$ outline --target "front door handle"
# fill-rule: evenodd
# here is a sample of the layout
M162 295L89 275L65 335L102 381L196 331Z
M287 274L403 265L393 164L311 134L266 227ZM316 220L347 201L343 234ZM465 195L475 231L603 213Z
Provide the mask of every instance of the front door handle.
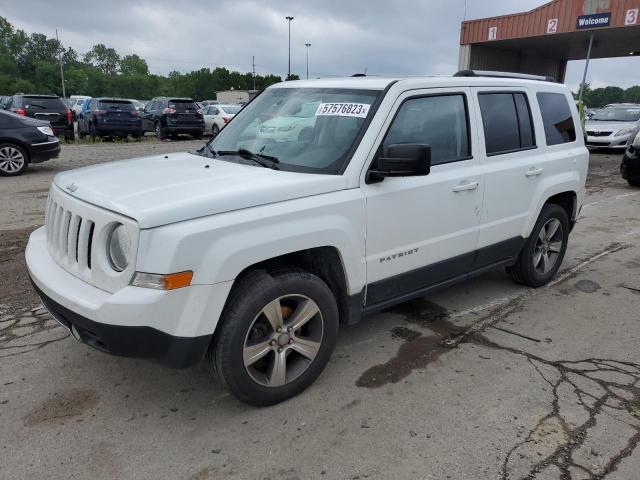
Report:
M537 176L542 174L544 170L543 168L539 168L531 167L525 174L525 176L530 177L532 177Z
M477 189L479 185L479 182L466 182L458 185L453 188L453 191L456 192L469 191Z

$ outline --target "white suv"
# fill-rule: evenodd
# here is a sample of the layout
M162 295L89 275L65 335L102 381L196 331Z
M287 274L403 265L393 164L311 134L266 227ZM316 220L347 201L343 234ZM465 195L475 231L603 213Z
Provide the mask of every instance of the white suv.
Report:
M193 365L206 358L237 398L256 405L275 404L304 390L318 377L331 355L340 324L352 324L364 315L501 266L518 282L534 287L547 284L558 271L585 194L588 158L578 113L569 90L563 85L532 79L483 77L466 71L462 76L400 79L356 78L285 82L266 89L199 152L162 155L95 166L57 174L49 192L45 226L32 233L25 253L33 284L49 312L79 340L111 354L155 359L174 368ZM292 115L316 102L314 120L295 137L276 140L259 134L261 123Z

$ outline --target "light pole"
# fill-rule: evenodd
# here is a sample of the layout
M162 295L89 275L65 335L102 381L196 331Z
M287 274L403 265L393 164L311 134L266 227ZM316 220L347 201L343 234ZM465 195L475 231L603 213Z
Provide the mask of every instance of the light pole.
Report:
M308 80L309 76L309 48L311 45L311 43L305 43L306 49L306 77Z
M284 18L288 21L288 32L289 30L288 39L288 69L287 80L290 78L291 74L291 21L295 19L294 18L293 16L288 16Z

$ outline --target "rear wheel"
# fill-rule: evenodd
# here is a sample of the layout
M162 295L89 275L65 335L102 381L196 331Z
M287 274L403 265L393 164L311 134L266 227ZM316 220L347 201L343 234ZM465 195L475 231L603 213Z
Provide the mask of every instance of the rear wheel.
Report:
M640 187L640 179L628 179L628 183L630 186L639 187Z
M195 140L199 140L202 139L203 135L203 133L202 132L198 132L192 135Z
M530 236L524 246L515 264L507 268L507 271L516 282L533 287L539 287L548 283L556 274L560 267L566 251L569 231L569 222L566 211L560 206L553 204L545 204Z
M89 129L89 134L91 139L94 143L97 137L97 132L94 124L90 124Z
M13 144L2 143L0 146L0 175L5 176L16 176L22 174L26 169L28 165L28 155L25 150L18 146Z
M208 354L209 362L234 395L244 402L259 406L275 404L300 393L313 383L327 364L336 341L338 326L338 311L335 299L330 289L320 278L307 272L290 270L273 273L257 272L250 275L233 290Z
M212 137L216 137L218 134L220 130L218 126L215 123L212 128Z
M166 134L162 128L160 122L156 122L154 129L156 137L159 140L165 140L166 136Z

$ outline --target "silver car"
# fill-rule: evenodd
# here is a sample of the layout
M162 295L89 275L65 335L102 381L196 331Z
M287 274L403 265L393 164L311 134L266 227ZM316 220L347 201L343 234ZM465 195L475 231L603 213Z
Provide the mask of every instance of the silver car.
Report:
M640 104L611 104L600 110L586 122L587 146L590 148L612 148L624 150L629 146L640 129Z

